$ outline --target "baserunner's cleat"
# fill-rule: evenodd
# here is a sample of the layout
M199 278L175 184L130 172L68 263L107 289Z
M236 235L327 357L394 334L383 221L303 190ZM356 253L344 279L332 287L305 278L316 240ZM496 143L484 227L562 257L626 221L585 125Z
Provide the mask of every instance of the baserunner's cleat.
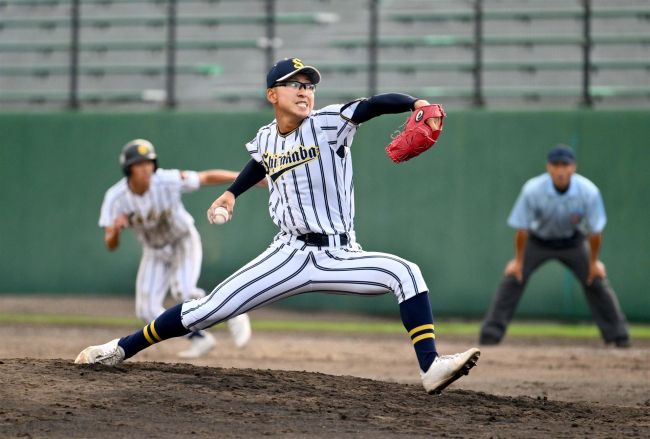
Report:
M191 345L188 349L178 353L179 358L192 359L201 357L209 353L217 344L215 338L209 332L205 331L201 331L202 335L200 336L195 336L190 339Z
M226 321L227 326L233 341L237 348L242 348L246 346L250 339L252 331L251 330L250 317L246 314L241 314Z

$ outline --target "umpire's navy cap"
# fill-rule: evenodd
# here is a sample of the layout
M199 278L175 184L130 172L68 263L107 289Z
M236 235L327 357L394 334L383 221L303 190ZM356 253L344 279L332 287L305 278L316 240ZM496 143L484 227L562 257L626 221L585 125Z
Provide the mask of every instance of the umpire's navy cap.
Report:
M304 65L302 61L298 58L286 58L277 62L270 70L267 75L267 88L271 88L278 82L284 81L297 74L302 73L308 76L310 80L313 84L319 84L321 77L320 72L315 67Z
M563 144L559 144L549 151L547 158L548 162L553 163L563 162L570 163L575 163L575 154L574 150L570 147Z

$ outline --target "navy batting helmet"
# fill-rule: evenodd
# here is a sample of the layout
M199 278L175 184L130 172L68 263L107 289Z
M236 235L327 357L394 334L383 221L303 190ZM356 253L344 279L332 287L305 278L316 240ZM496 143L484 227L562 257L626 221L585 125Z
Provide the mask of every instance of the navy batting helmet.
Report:
M152 161L154 164L154 172L157 168L157 156L153 144L147 140L143 139L134 139L126 144L123 148L119 158L122 169L125 175L129 177L130 171L130 166L136 163L144 161Z

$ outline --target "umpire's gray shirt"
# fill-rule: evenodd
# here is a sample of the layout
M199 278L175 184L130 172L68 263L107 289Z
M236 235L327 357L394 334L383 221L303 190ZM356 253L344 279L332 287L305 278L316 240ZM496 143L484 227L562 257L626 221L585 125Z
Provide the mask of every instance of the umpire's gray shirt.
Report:
M603 232L606 222L606 216L603 201L599 190L595 184L588 179L578 174L573 174L569 188L565 193L559 193L554 187L551 177L548 172L526 181L517 199L508 219L508 224L514 228L527 230L542 239L561 239L573 237L577 231L585 235Z

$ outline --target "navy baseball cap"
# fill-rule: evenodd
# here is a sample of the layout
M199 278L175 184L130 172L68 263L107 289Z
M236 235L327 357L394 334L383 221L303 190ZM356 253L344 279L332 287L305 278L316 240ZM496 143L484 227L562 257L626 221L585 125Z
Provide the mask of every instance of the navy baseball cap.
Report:
M549 151L547 158L548 162L553 163L563 162L568 163L575 163L575 154L574 150L570 147L563 144L559 144Z
M304 65L302 61L298 58L286 58L277 62L269 71L267 75L267 88L271 88L278 82L284 81L297 74L302 73L308 76L310 80L313 84L319 84L321 77L320 72L315 67Z

